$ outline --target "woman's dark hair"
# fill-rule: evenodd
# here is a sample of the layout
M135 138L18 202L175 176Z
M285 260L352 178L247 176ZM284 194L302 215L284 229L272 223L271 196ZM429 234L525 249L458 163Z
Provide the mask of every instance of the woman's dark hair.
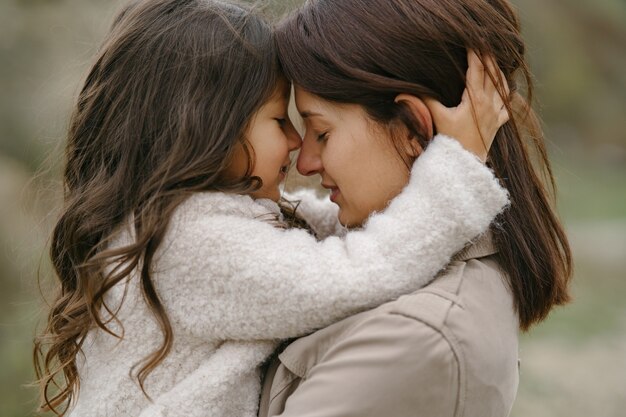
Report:
M499 89L511 116L510 121L500 129L490 151L488 163L510 194L512 205L497 218L492 227L502 266L507 274L522 328L526 330L547 316L552 307L569 301L568 286L572 272L572 258L566 234L553 209L551 196L556 190L538 119L530 107L532 100L531 75L524 56L525 48L517 15L506 0L311 0L279 25L276 35L279 56L286 76L297 86L327 100L361 105L373 120L387 126L403 124L423 148L428 144L425 130L406 107L393 103L397 93L434 98L448 106L458 105L465 87L468 49L473 49L481 55L493 55L513 92L509 98ZM523 82L526 98L519 92L517 79Z
M46 327L35 340L34 359L41 390L41 408L63 416L80 389L76 360L89 329L98 327L118 337L108 326L117 316L104 301L105 293L137 268L143 294L164 335L162 345L138 365L137 377L141 386L149 373L164 359L172 345L172 328L151 278L152 259L163 238L173 211L193 192L212 190L246 193L259 189L261 179L251 176L254 155L245 140L245 132L252 116L273 94L282 76L275 49L272 29L261 17L245 7L212 0L142 0L131 3L119 13L87 77L71 119L65 153L64 184L64 208L53 232L50 255L61 289L51 306ZM224 173L238 144L243 145L249 156L249 173L242 178L226 180ZM136 242L121 248L107 248L111 235L131 218Z

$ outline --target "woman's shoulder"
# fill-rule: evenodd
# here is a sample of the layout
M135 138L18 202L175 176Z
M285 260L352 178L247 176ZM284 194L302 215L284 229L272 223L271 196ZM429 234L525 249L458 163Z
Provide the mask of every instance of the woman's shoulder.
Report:
M385 316L384 321L372 316L355 327L359 333L376 331L385 327L391 329L400 345L414 356L429 363L416 363L413 370L422 372L434 380L444 379L455 388L451 394L457 404L468 415L508 415L516 395L519 379L519 348L518 344L519 322L505 273L501 270L498 260L498 254L494 252L475 257L476 253L468 253L452 262L433 283L412 294L404 296L389 305L387 310L379 314ZM491 245L483 241L483 251ZM489 403L489 410L481 408ZM477 252L478 247L474 246L471 251ZM414 324L408 327L406 320Z
M411 395L419 400L414 406L421 410L433 411L436 404L447 402L471 411L468 415L481 415L479 398L505 411L513 403L518 382L518 321L505 276L499 267L497 253L489 235L485 235L456 256L447 268L428 286L377 308L351 317L294 342L279 355L282 364L303 379L312 378L318 363L324 362L324 369L340 374L354 372L354 375L334 375L338 380L346 378L363 379L363 375L356 377L366 370L372 368L372 387L382 391L394 386L388 397L391 402L398 400L404 386L411 391ZM358 369L351 369L349 363L359 363ZM442 411L437 408L436 415L449 415ZM425 390L417 393L418 386ZM366 397L358 400L367 402Z
M518 335L519 320L515 309L506 274L500 267L497 251L491 241L491 235L486 235L457 255L432 283L413 293L401 297L389 305L388 314L398 314L418 320L439 331L452 333L458 340L484 339L488 331Z
M500 267L497 251L493 243L491 234L487 233L454 257L453 261L446 267L432 283L413 293L404 296L384 306L378 312L374 310L372 316L363 320L359 327L368 326L367 321L378 315L387 315L392 322L396 317L417 321L421 332L425 332L424 327L439 334L449 346L450 354L455 356L460 361L471 361L473 366L490 366L496 362L501 366L517 365L519 319L515 308L505 272ZM417 353L428 353L429 345L418 342L414 347Z

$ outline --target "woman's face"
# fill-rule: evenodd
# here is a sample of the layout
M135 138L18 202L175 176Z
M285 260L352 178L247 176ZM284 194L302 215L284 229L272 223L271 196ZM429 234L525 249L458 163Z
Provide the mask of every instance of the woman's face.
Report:
M280 191L279 187L285 178L290 165L289 152L299 149L301 145L301 138L295 129L287 113L290 90L289 84L285 81L281 81L276 92L254 115L246 135L247 143L252 149L253 153L252 157L254 162L252 176L260 177L263 183L262 188L251 194L253 198L266 198L278 201L280 197ZM245 175L248 167L248 157L242 145L236 151L232 162L227 171L227 176L233 178L239 178Z
M322 186L331 191L331 200L339 206L339 221L347 227L361 226L372 212L382 211L393 198L403 189L409 178L409 171L403 159L409 155L401 155L393 144L391 133L370 119L363 108L359 105L332 103L297 87L295 91L296 105L305 122L305 132L297 165L298 171L303 175L320 174Z

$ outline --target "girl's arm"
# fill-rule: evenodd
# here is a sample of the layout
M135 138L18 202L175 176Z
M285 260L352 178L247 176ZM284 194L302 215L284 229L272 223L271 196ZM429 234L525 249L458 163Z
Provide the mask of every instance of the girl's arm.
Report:
M456 141L439 135L413 165L410 183L390 204L385 212L371 216L362 230L348 233L344 238L332 237L320 242L303 230L282 230L262 221L233 216L185 216L171 225L177 229L169 242L164 242L158 273L162 270L176 280L157 280L157 289L174 324L199 337L242 340L296 337L362 310L373 307L415 290L428 283L469 240L486 230L493 219L507 203L507 192L501 187L491 171ZM201 210L201 201L197 201L196 209Z
M330 236L339 236L344 235L347 230L341 225L338 219L339 208L336 204L332 203L328 197L324 199L318 197L315 190L303 188L284 194L284 198L288 201L299 204L296 211L297 215L307 222L319 240L324 239Z

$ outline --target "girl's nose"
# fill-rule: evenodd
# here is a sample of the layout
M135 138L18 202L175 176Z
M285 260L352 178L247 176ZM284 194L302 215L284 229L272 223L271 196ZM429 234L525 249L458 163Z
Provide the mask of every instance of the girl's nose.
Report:
M285 132L288 142L288 148L290 152L297 150L302 146L302 139L290 120L289 120L286 127Z
M316 174L321 174L323 167L320 150L320 145L313 139L309 139L305 138L302 142L302 145L297 162L297 168L300 174L306 176L310 176Z

